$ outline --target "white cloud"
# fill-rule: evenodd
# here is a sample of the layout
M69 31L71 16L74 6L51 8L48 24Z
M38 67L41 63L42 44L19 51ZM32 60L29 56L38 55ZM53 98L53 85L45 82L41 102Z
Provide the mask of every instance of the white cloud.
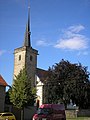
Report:
M0 56L1 56L7 51L4 50L0 50Z
M39 40L38 42L37 40L37 44L36 42L37 46L49 46L53 44L45 40Z
M87 42L88 38L87 40L87 37L79 33L81 30L85 29L84 26L80 25L76 26L71 26L65 30L63 32L63 37L59 40L58 41L54 47L57 48L64 49L73 50L77 50L86 49L88 47Z
M66 29L62 31L62 36L58 41L53 44L52 42L51 44L49 40L48 42L45 38L38 41L37 42L37 46L50 46L50 45L54 47L55 48L57 48L67 50L78 50L78 51L82 50L86 50L88 47L88 39L85 35L81 34L81 31L85 29L86 28L82 25L78 25L74 26L75 25L71 26ZM86 52L82 54L84 55L88 54L86 53Z
M78 52L77 56L85 55L83 56L85 56L89 54L89 52L87 51L81 51L79 52Z
M37 46L46 46L47 44L44 40L41 40L37 41Z
M5 50L0 50L0 56L1 56L7 53L10 54L13 52Z
M67 29L70 31L76 33L80 32L80 31L85 29L85 27L81 25L77 25L75 26L71 26Z
M87 48L87 44L85 40L86 39L79 36L74 36L74 37L67 39L62 39L59 41L58 42L55 46L57 48L65 49L78 50Z

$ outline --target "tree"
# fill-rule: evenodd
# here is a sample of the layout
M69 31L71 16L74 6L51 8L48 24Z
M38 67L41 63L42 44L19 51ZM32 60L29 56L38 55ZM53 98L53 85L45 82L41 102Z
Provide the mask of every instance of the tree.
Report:
M20 72L16 77L15 75L15 79L14 79L11 91L9 92L10 96L10 100L13 104L15 106L23 111L24 110L24 106L25 107L28 105L32 105L34 103L36 92L34 88L32 88L30 79L28 78L27 73L25 67L24 69L20 71ZM22 115L21 118L22 119L23 119Z
M11 86L8 90L7 92L6 90L5 99L5 104L12 104L10 101L10 97L9 93L11 90Z
M56 64L51 67L53 68L49 68L48 73L47 81L45 81L45 86L48 86L46 90L47 90L47 95L46 100L50 103L58 103L59 101L62 102L62 100L65 104L66 105L71 102L69 101L72 100L73 104L75 104L79 106L80 108L82 107L84 108L88 106L88 101L90 101L90 99L88 95L89 94L88 92L90 89L90 84L89 77L90 73L87 71L87 67L84 67L80 64L82 63L74 64L73 64L68 61L66 61L62 59L61 62L57 63Z

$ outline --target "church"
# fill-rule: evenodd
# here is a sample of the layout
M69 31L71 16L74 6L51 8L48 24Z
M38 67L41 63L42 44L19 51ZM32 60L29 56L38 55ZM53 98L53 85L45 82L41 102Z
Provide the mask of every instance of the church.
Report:
M31 81L31 84L33 87L36 86L37 92L37 97L36 102L39 106L40 105L44 103L44 94L43 89L44 85L43 83L47 76L47 71L39 68L37 68L37 60L38 50L34 49L31 44L30 34L31 36L30 27L30 8L28 8L28 18L26 26L26 30L25 33L23 45L20 47L15 49L14 52L14 70L13 77L18 75L21 69L23 69L23 67L25 67L27 71L27 74Z

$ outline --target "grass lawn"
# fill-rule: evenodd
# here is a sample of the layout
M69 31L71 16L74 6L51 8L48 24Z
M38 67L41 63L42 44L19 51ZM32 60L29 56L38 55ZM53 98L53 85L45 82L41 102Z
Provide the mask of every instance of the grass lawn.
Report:
M76 118L68 118L65 120L90 120L90 117L78 117Z

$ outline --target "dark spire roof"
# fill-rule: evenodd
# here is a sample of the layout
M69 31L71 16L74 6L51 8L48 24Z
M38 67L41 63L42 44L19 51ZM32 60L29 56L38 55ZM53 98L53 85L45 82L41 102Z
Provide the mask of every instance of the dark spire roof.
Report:
M24 46L26 46L31 47L30 34L31 34L30 29L30 7L28 7L28 21L26 25L26 28L24 40Z

